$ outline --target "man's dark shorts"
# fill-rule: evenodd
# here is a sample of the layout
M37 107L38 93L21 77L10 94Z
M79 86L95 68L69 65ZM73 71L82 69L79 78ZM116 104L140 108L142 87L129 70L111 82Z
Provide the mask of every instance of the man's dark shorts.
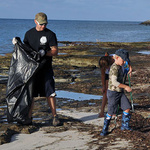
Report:
M130 104L129 100L124 93L125 92L119 92L107 90L108 105L108 114L112 115L117 113L118 104L119 104L122 110L125 111L126 109L130 109L131 108L131 104Z
M33 92L33 97L41 96L42 97L48 97L55 92L55 87L54 76L53 69L44 70L43 68L43 70L41 69L42 70L38 71L34 77Z

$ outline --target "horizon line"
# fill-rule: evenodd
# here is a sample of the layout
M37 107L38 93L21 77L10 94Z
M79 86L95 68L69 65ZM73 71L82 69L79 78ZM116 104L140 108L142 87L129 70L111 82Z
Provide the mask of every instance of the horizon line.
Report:
M126 20L82 20L78 19L80 20L74 19L69 19L71 20L67 19L49 19L47 20L56 21L93 21L97 22L102 21L115 22L144 22L148 20L142 21L136 21L138 20L134 21L136 20L131 21L130 19L130 21ZM35 19L27 18L23 18L25 19L19 18L0 18L0 19L4 19L17 20L33 20Z

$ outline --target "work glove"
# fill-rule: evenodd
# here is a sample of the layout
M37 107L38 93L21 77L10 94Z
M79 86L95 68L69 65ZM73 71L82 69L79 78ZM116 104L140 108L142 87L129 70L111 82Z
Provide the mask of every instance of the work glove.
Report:
M19 38L21 37L14 37L12 40L13 45L17 44L17 42L20 43L22 43L21 39Z
M44 59L45 54L46 56L46 51L42 49L35 55L34 59L37 61L40 61L43 57Z
M40 56L43 57L46 55L46 51L42 49L39 51Z
M17 39L14 37L12 40L12 44L15 45L17 43Z

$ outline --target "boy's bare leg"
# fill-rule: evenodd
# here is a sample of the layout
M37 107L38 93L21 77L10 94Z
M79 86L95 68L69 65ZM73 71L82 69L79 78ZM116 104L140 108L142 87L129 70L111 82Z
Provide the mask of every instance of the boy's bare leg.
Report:
M128 109L123 112L129 113L130 111L130 109Z

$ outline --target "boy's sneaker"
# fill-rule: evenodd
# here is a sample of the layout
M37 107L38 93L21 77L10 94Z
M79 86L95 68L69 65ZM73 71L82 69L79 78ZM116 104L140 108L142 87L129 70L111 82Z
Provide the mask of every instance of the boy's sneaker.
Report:
M61 123L60 122L58 118L58 116L54 116L56 117L53 117L53 126L57 126Z

